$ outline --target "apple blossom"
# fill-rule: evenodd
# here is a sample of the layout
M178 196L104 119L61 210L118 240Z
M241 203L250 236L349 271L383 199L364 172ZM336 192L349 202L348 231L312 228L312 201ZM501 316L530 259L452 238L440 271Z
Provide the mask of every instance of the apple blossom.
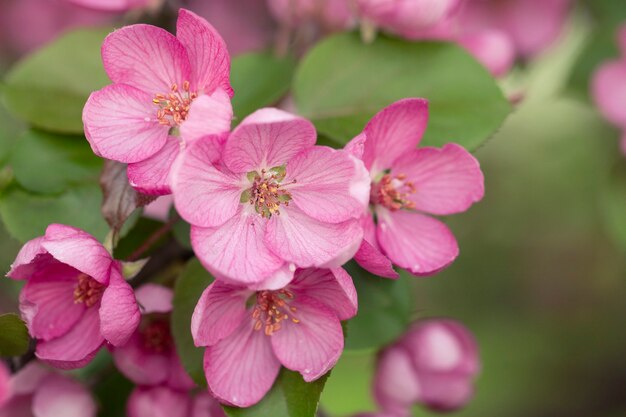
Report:
M142 387L135 387L128 400L127 409L127 417L226 417L225 413L217 401L207 392L200 392L194 395L188 392L177 391L167 386Z

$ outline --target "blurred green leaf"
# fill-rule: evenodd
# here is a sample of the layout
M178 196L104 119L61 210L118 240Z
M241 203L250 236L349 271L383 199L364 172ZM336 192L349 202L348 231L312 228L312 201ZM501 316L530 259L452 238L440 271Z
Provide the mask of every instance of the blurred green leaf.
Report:
M29 343L29 337L27 329L24 322L15 314L4 314L0 316L0 356L19 356L27 352Z
M367 121L379 110L397 100L408 97L423 97L430 101L430 120L422 144L438 146L453 141L473 150L496 131L510 111L510 106L494 80L483 67L461 48L452 44L428 42L413 43L381 36L370 45L364 45L355 33L332 36L321 42L310 51L297 70L293 87L295 101L301 114L314 122L319 131L342 145L361 132Z
M99 213L102 197L100 189L97 185L81 185L69 189L62 194L50 196L36 195L14 186L4 191L0 198L0 214L5 225L10 234L18 240L23 243L33 238L44 234L46 227L52 223L61 223L80 228L92 234L99 240L103 240L108 231L108 226Z
M48 130L67 133L83 133L82 109L90 93L110 83L104 71L101 60L100 51L103 39L111 30L107 28L77 30L67 33L48 45L28 56L13 67L6 78L5 95L7 106L13 113L35 126Z
M207 272L197 259L193 258L187 264L176 284L173 303L174 307L171 319L171 325L175 342L176 348L184 368L196 383L201 386L206 386L203 365L203 357L204 349L195 346L193 340L190 329L191 327L191 318L195 307L203 291L210 285L213 280L212 276Z
M126 415L127 403L129 397L135 385L116 370L114 368L110 368L112 372L102 375L93 391L98 401L98 417L120 417Z
M357 290L359 309L358 314L348 322L348 329L345 349L360 349L377 348L389 343L402 334L410 323L412 314L412 302L411 289L409 283L410 277L394 280L378 277L362 269L353 261L344 266L352 277Z
M605 228L607 232L616 242L620 246L622 250L626 251L626 162L621 158L612 171L610 178L605 186L602 201L604 212L604 218Z
M94 155L86 139L81 136L66 136L34 130L30 130L21 136L15 146L11 159L11 165L17 182L26 189L33 192L50 194L65 191L69 186L91 182L96 185L102 165L102 160Z
M250 417L269 416L292 417L314 417L316 412L320 396L325 384L328 374L315 381L310 383L306 383L300 374L283 368L269 393L265 396L261 402L249 408L224 407L226 414L230 417Z
M231 81L235 94L232 101L234 112L238 122L251 113L260 108L274 104L288 91L295 67L294 61L290 58L277 58L269 52L261 53L249 53L235 57L232 62Z
M22 124L11 116L7 111L1 96L0 97L0 126L3 126L0 130L0 167L4 166L8 161L13 148L20 133L23 128Z

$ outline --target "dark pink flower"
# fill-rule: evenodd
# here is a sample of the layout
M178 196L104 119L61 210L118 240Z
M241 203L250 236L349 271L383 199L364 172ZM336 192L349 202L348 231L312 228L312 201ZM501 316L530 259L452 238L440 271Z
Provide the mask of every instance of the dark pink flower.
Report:
M152 194L169 194L169 170L183 145L209 134L221 134L229 131L232 114L230 99L233 93L229 82L230 58L223 40L210 24L190 11L180 9L176 37L163 29L154 26L141 24L128 26L114 32L105 39L102 49L104 67L113 84L91 94L84 108L83 115L85 134L94 152L99 156L129 164L128 175L131 185L142 192Z
M204 291L195 309L192 319L192 335L197 346L206 346L204 368L210 390L220 401L242 407L250 406L261 400L271 387L282 365L301 374L305 381L312 381L320 377L333 367L343 350L344 339L340 321L353 317L357 310L356 291L350 277L342 268L330 270L326 269L308 269L296 271L293 281L281 289L256 291L217 280Z
M219 277L235 282L279 288L290 280L296 267L338 267L353 256L362 238L362 229L358 221L366 209L369 192L369 179L361 161L343 151L315 145L316 135L314 126L308 121L280 110L267 108L259 110L243 120L226 141L221 162L211 164L215 154L215 143L212 139L197 141L182 154L174 168L172 185L177 212L192 225L191 239L194 250L204 266Z
M120 265L95 238L83 231L66 225L52 224L47 229L45 235L27 242L20 251L7 276L14 279L27 281L20 294L20 309L29 329L31 336L37 340L36 354L39 359L61 368L74 368L83 366L90 361L105 342L118 346L126 343L137 327L140 315L133 291L121 274Z
M428 102L423 99L403 99L382 110L371 119L362 133L346 146L347 150L361 156L366 166L370 171L371 183L370 204L372 212L361 219L366 235L354 259L362 266L374 274L392 278L398 276L392 267L392 263L408 270L416 275L430 275L448 266L458 256L458 246L452 233L445 224L429 215L447 215L466 211L473 203L482 199L484 192L483 176L477 160L460 145L448 144L441 148L428 147L416 148L426 128L428 117Z
M198 393L194 396L186 392L180 392L166 386L159 386L155 387L138 387L133 390L127 404L127 411L128 417L227 417L219 404L209 393L205 392Z
M374 381L374 396L377 402L385 412L398 417L408 417L413 404L419 403L428 408L439 411L450 411L464 406L473 395L473 383L479 371L480 365L477 346L470 332L458 322L451 320L433 319L419 322L399 340L380 354Z
M10 382L11 388L8 400L4 405L0 405L0 417L96 417L96 405L89 391L79 383L68 376L61 375L45 368L37 362L31 362L16 374L12 376Z

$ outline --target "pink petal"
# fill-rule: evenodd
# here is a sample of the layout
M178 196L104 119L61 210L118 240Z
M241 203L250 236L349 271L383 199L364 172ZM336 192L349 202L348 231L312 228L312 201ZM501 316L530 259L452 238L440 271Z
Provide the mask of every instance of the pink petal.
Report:
M80 272L73 268L61 263L56 263L47 267L28 281L20 295L20 308L23 317L27 322L30 334L35 338L47 340L59 337L67 333L81 318L85 310L85 303L74 303L74 291L78 282L77 278Z
M52 261L52 257L48 255L45 249L40 245L44 238L45 237L38 237L27 242L20 250L15 260L11 266L11 270L7 273L7 277L14 279L28 279L34 273L45 265Z
M104 292L102 297L100 311L100 326L102 334L106 340L115 346L121 346L125 344L138 327L141 317L135 296L132 287L122 278L118 265L114 265L111 269L111 280L109 285Z
M246 310L246 302L252 293L244 289L225 284L220 281L216 281L207 288L202 294L194 310L191 323L191 331L196 346L210 346L229 336L237 329L248 314Z
M300 295L290 304L298 309L294 314L299 321L297 324L289 320L281 321L282 327L271 336L272 347L279 361L287 368L301 373L305 381L309 382L319 378L334 366L343 351L344 339L341 323L336 315L323 304L312 298Z
M170 288L160 285L151 283L147 283L138 288L135 292L136 300L140 307L142 314L159 313L168 313L172 311L173 307L172 301L173 299L173 292Z
M96 404L90 393L84 386L68 377L57 374L52 374L42 381L42 385L36 392L33 398L32 408L34 417L95 417L97 410Z
M170 92L171 87L176 83L180 87L185 80L190 81L191 71L189 60L185 48L178 39L168 32L155 26L140 24L120 28L107 36L102 47L102 57L105 69L109 77L113 82L126 84L144 91L152 96L157 93L165 94Z
M0 410L9 398L11 394L10 389L10 375L9 370L4 363L0 363Z
M300 152L314 145L316 140L316 132L312 123L305 119L275 108L264 108L257 111L245 118L241 123L232 133L226 143L223 156L225 165L234 172L244 173L264 168L270 168L283 165Z
M438 220L422 214L401 210L394 213L378 206L377 210L378 218L378 227L377 231L378 241L387 256L397 265L408 270L414 274L420 276L434 274L452 263L458 254L458 248L455 238L447 226Z
M366 137L365 149L363 155L363 160L366 166L375 177L379 172L391 167L396 159L417 146L421 139L426 127L428 119L428 102L423 99L416 99L412 98L398 101L380 111L369 121L364 130Z
M190 396L186 393L173 390L165 386L151 388L143 387L136 387L131 394L127 404L127 413L129 417L187 417L189 412L190 405Z
M402 348L398 346L394 346L383 351L378 360L374 382L374 398L381 408L393 415L409 417L410 413L410 408L415 401L419 398L421 387L410 358L407 352Z
M364 238L357 252L354 256L355 261L363 268L372 273L379 276L393 279L397 279L400 275L393 269L393 265L389 258L382 253L378 244L376 234L376 225L374 224L372 215L369 213L361 218L361 223L364 229Z
M626 107L624 104L626 101L626 60L620 61L612 61L605 64L600 67L593 76L592 83L592 91L593 97L603 116L619 127L626 128Z
M396 161L391 171L391 175L405 174L407 177L406 181L412 182L416 189L415 193L410 194L406 197L414 202L416 210L439 215L445 215L464 212L474 203L481 200L484 194L484 179L478 161L467 151L461 146L454 144L447 144L442 148L422 148L406 153Z
M34 393L39 387L44 379L52 372L51 369L45 366L40 361L31 361L10 378L10 389L12 397L19 396L27 396Z
M83 110L83 121L86 137L95 153L101 157L127 163L139 162L153 156L163 147L167 140L169 127L159 124L156 118L157 106L152 102L153 96L136 88L123 84L113 84L91 94Z
M116 368L130 380L139 385L157 385L166 381L169 374L169 364L170 360L169 355L152 352L143 347L143 340L139 332L135 333L124 346L115 348L112 354Z
M285 187L291 194L294 204L308 215L322 222L338 223L353 218L358 218L364 213L369 202L370 180L369 174L362 162L345 152L325 147L315 146L299 154L290 160L286 168L285 184L295 181L295 184Z
M194 141L208 135L218 135L226 133L230 131L231 121L233 117L233 112L230 98L224 89L220 88L210 95L203 95L194 100L190 108L189 113L185 121L180 127L181 137L187 142Z
M25 396L21 395L11 397L4 405L0 407L0 417L35 417L32 413L32 398L29 394Z
M343 149L350 154L358 159L362 159L364 154L365 146L367 139L366 135L362 132L345 145Z
M462 375L435 374L421 377L423 389L418 400L430 409L441 412L452 411L461 408L469 402L474 393L473 382L472 378Z
M174 389L181 391L187 391L192 389L196 387L196 383L190 377L183 367L181 362L179 356L175 350L172 350L170 353L169 370L169 376L167 380L166 385Z
M340 266L351 258L356 252L363 236L362 229L357 219L335 224L321 222L310 217L297 208L290 205L289 207L281 211L280 215L273 216L267 224L267 228L265 232L265 240L272 252L289 262L293 263L302 268L315 267L335 267Z
M192 410L191 417L227 417L223 410L219 403L207 392L199 392L194 399Z
M145 217L164 222L168 221L170 210L174 202L172 194L165 196L161 196L143 208L143 214Z
M105 286L109 281L109 275L112 262L111 256L101 243L89 234L77 228L60 224L50 224L46 230L45 237L41 245L56 259L88 275Z
M194 143L181 153L180 157L174 166L172 174L172 186L177 211L185 220L194 225L205 227L214 227L222 225L234 216L239 207L242 190L238 185L239 179L230 174L218 170L212 163L215 158L219 140L216 136L210 136Z
M219 88L224 89L231 98L233 94L229 79L230 71L230 57L225 42L215 28L204 19L186 9L180 9L177 24L177 37L186 49L191 66L191 76L192 86L209 94Z
M123 12L128 10L150 6L151 0L65 0L86 8L90 8L99 11Z
M266 278L262 281L258 283L249 284L247 285L248 289L257 291L268 290L278 290L283 288L287 285L293 280L294 274L296 268L294 264L289 264L285 263L285 264L271 275Z
M462 36L459 43L466 49L482 64L488 69L493 76L498 77L506 75L510 70L514 63L515 59L515 49L513 44L507 34L498 30L486 29Z
M180 153L182 142L176 137L170 136L166 141L163 147L156 153L150 157L142 161L129 164L127 170L127 176L132 187L142 193L152 195L163 195L171 193L170 184L171 170L174 162Z
M293 282L289 286L289 290L298 296L302 295L315 300L324 305L331 311L335 313L340 320L347 320L356 315L358 306L357 299L357 293L351 278L349 274L342 268L330 269L314 269L301 269L296 272Z
M240 407L248 407L260 401L270 389L274 382L280 369L280 363L274 354L269 338L262 331L253 331L253 320L246 321L230 336L217 344L206 349L204 363L205 372L209 388L215 397L221 401Z
M191 239L194 250L199 259L208 270L217 275L235 282L246 284L260 283L284 266L284 260L276 255L267 247L264 237L266 233L267 222L255 213L241 211L218 228L204 228L192 226L191 231Z
M100 333L100 321L97 308L93 307L86 310L81 320L66 334L58 338L48 341L39 341L36 348L36 356L41 360L53 366L63 369L72 369L82 367L91 361L104 342L104 339Z

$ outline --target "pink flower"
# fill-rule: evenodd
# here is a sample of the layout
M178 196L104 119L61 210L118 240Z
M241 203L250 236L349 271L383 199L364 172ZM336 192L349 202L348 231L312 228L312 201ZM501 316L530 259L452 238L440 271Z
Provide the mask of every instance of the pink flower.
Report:
M182 154L174 168L172 185L177 212L192 225L191 238L194 251L207 269L221 278L245 284L264 285L264 289L279 288L290 280L296 267L338 267L354 255L362 238L362 230L359 220L366 208L369 192L367 172L360 161L343 151L315 145L316 131L309 121L280 110L267 108L259 110L243 120L226 141L221 161L216 164L210 163L215 154L214 142L211 138L193 144Z
M626 154L626 49L626 24L618 33L618 39L623 56L619 59L606 62L599 67L594 74L592 80L591 90L593 98L603 117L614 125L622 130L622 138L621 145L623 154Z
M216 281L203 292L192 317L192 335L197 346L206 346L204 368L209 388L218 400L235 406L246 407L257 403L270 389L282 365L289 369L299 372L307 382L317 379L333 367L342 352L344 340L340 321L353 317L357 310L356 291L349 275L342 268L330 270L310 269L296 271L293 281L281 289L257 291Z
M463 212L482 198L484 193L483 176L477 160L461 146L449 143L442 148L424 147L416 148L426 128L428 117L427 101L423 99L405 99L392 104L375 115L366 126L363 132L347 145L347 150L361 156L371 175L370 205L372 213L362 218L366 236L354 259L362 266L374 274L392 278L397 277L391 262L417 275L427 275L435 273L449 265L458 256L458 246L452 233L444 223L428 215L446 215Z
M227 417L219 404L209 393L201 392L194 396L187 393L177 391L165 386L158 386L156 387L138 387L133 390L127 404L127 411L128 417Z
M161 28L142 24L128 26L114 32L105 39L102 49L104 67L113 84L91 94L84 108L83 115L86 136L94 152L99 156L129 164L128 175L131 185L142 192L152 194L169 194L169 169L184 144L209 134L220 134L229 131L232 114L230 99L233 93L229 82L230 58L223 40L210 24L190 11L180 9L176 37Z
M479 371L480 365L476 343L468 330L454 320L432 319L417 323L412 329L393 345L387 348L380 354L374 382L374 397L383 410L394 416L403 417L410 415L410 409L413 404L419 403L432 410L449 411L457 409L465 405L473 395L473 382Z
M80 6L97 10L113 11L120 12L136 9L149 6L151 3L155 3L155 0L64 0L66 1Z
M0 408L7 401L10 394L9 387L9 381L10 375L9 371L4 363L0 361Z
M147 386L164 385L180 391L190 390L195 384L183 369L176 351L170 329L170 313L172 309L172 302L173 292L168 288L154 284L146 284L139 288L135 293L137 301L142 310L142 318L139 326L125 345L113 349L113 358L118 370L136 384Z
M317 23L323 28L330 31L336 31L350 28L355 23L355 19L351 4L351 0L266 0L271 13L278 22L288 27L296 27L311 22Z
M47 229L45 235L27 242L20 251L7 276L14 279L27 281L20 294L20 309L32 337L37 339L36 354L38 358L54 366L62 368L75 368L83 366L91 360L106 341L117 347L126 343L137 327L140 317L137 304L132 289L121 275L119 262L112 259L111 255L95 238L83 231L66 225L52 224Z
M10 379L11 390L8 400L4 405L0 405L0 417L96 417L96 405L88 390L79 383L71 378L51 371L43 367L38 362L31 362Z
M469 33L463 36L459 39L459 43L475 57L481 64L488 69L493 76L498 77L504 76L509 72L515 61L515 49L509 36L502 31L491 29L487 29Z

